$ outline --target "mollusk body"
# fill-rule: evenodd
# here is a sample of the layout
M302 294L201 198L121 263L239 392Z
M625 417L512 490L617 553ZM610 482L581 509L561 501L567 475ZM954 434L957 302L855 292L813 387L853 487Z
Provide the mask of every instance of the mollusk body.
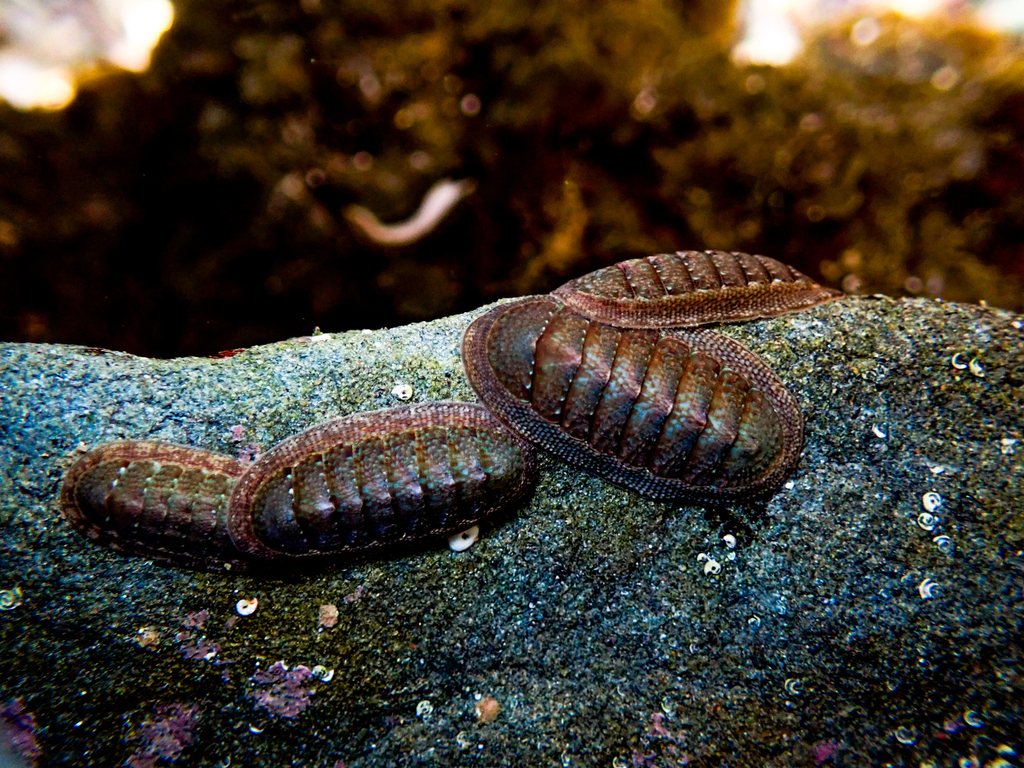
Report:
M61 505L67 519L79 532L91 540L120 552L190 565L202 565L208 561L240 563L242 558L227 533L227 516L229 497L246 467L230 457L195 448L151 441L124 441L104 444L80 457L66 473L61 490Z
M463 360L471 385L488 408L522 437L567 461L652 498L698 501L723 500L756 495L776 486L797 461L802 443L802 418L794 398L764 362L739 343L705 329L623 328L588 318L570 309L554 296L528 298L498 307L472 322L463 339Z
M151 441L128 441L105 444L80 457L65 474L60 503L68 520L84 536L118 551L196 567L240 565L285 558L366 552L456 533L473 526L495 510L523 499L536 477L536 458L532 447L510 433L481 406L462 403L434 403L354 415L325 422L278 444L248 467L231 458L195 448Z
M281 442L259 458L239 483L230 503L229 528L233 541L246 555L262 558L319 555L367 550L433 537L448 536L471 527L497 508L519 501L532 484L537 464L531 447L510 433L482 407L460 403L438 403L359 414L327 422Z
M808 308L838 298L841 294L818 284L797 270L769 257L734 252L708 251L684 251L629 260L593 272L569 282L552 293L571 309L591 319L622 328L695 327L712 323L742 321L775 316Z

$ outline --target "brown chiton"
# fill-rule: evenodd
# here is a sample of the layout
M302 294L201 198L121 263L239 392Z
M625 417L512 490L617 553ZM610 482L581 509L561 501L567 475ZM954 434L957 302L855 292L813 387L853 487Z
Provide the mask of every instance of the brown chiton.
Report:
M91 540L121 552L196 567L242 563L242 557L232 543L227 530L227 513L230 495L245 469L244 465L229 457L190 447L147 441L125 441L105 444L81 456L65 474L60 495L63 512L74 528Z
M360 552L458 532L473 526L497 508L518 502L532 486L536 475L536 457L530 445L511 433L482 407L464 403L433 403L353 415L326 422L285 440L258 458L236 488L229 507L229 531L234 544L247 556L268 559Z
M484 404L507 425L528 440L567 461L652 498L708 501L744 498L773 489L796 463L802 444L803 422L796 400L764 362L738 342L704 329L627 329L587 319L552 297L531 297L493 309L470 324L463 339L462 358L470 383Z
M795 269L765 256L715 251L681 251L625 261L573 280L552 292L571 309L590 319L622 328L694 327L714 323L741 321L774 316L811 307L838 298L842 293L820 285Z

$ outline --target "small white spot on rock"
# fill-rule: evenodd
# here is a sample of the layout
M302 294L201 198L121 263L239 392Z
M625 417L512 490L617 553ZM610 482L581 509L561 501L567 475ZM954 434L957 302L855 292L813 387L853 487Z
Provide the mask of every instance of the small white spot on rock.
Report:
M705 575L717 575L721 570L721 564L716 561L716 560L709 558L704 565L703 571Z
M478 526L472 526L472 527L454 536L449 539L449 545L452 551L459 552L465 551L469 548L478 540L480 530Z
M333 679L335 671L334 669L328 669L322 665L315 665L311 671L312 675L323 682L329 682Z
M254 597L250 599L242 599L237 602L235 607L238 614L242 616L248 616L252 614L257 610L258 604L258 599Z
M895 732L896 739L901 743L907 745L913 745L916 741L916 733L914 729L901 726Z
M413 395L413 387L409 384L403 383L399 383L392 388L391 393L393 396L402 401L407 401L411 399Z
M930 599L934 597L934 590L939 586L929 578L926 578L919 584L918 589L921 599Z

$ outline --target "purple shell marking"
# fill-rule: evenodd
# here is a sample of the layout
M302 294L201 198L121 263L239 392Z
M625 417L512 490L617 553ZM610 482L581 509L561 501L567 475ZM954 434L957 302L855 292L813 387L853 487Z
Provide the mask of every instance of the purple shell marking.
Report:
M455 533L473 526L498 508L515 503L524 497L536 478L536 457L530 445L509 432L481 406L462 403L434 403L354 415L323 423L276 445L256 461L237 486L228 515L231 538L246 556L267 559L365 551Z
M204 567L212 563L242 564L242 557L230 540L227 530L227 513L229 497L246 467L232 458L194 448L150 441L127 441L104 444L80 457L66 473L60 495L62 511L74 528L91 540L121 552L194 567Z
M802 446L803 421L797 404L783 384L759 358L737 342L707 330L628 329L586 319L553 297L532 297L498 307L472 322L463 339L462 356L469 380L486 407L527 440L576 465L652 498L708 501L744 498L774 489L795 464Z
M808 308L841 297L841 293L820 285L795 269L766 256L714 251L684 251L673 254L661 254L626 261L595 271L561 286L552 293L574 311L592 320L623 328L695 327L712 323L741 321L775 316Z

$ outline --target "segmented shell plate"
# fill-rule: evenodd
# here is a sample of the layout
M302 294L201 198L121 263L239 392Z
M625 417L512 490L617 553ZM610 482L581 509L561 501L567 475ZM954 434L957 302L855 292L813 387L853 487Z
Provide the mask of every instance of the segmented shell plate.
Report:
M268 558L354 552L455 533L471 527L499 507L517 502L531 488L536 476L536 457L531 446L512 434L479 405L461 403L434 403L354 415L326 422L279 443L256 460L236 488L229 512L229 532L238 549L250 556Z
M842 294L818 284L797 270L765 256L715 251L683 251L672 254L661 254L622 262L570 281L552 293L569 307L589 319L623 328L694 327L711 323L741 321L774 316L811 307L837 298Z
M773 489L796 463L802 443L803 423L797 403L774 373L756 356L739 343L707 330L627 329L587 319L552 297L531 297L493 309L472 323L463 338L462 357L471 384L483 403L508 426L529 441L570 462L652 498L699 501L741 498Z
M192 566L241 562L241 557L229 538L226 521L229 497L246 467L232 458L194 448L150 441L125 441L105 444L81 456L66 473L61 490L61 507L68 521L86 538L121 552Z

